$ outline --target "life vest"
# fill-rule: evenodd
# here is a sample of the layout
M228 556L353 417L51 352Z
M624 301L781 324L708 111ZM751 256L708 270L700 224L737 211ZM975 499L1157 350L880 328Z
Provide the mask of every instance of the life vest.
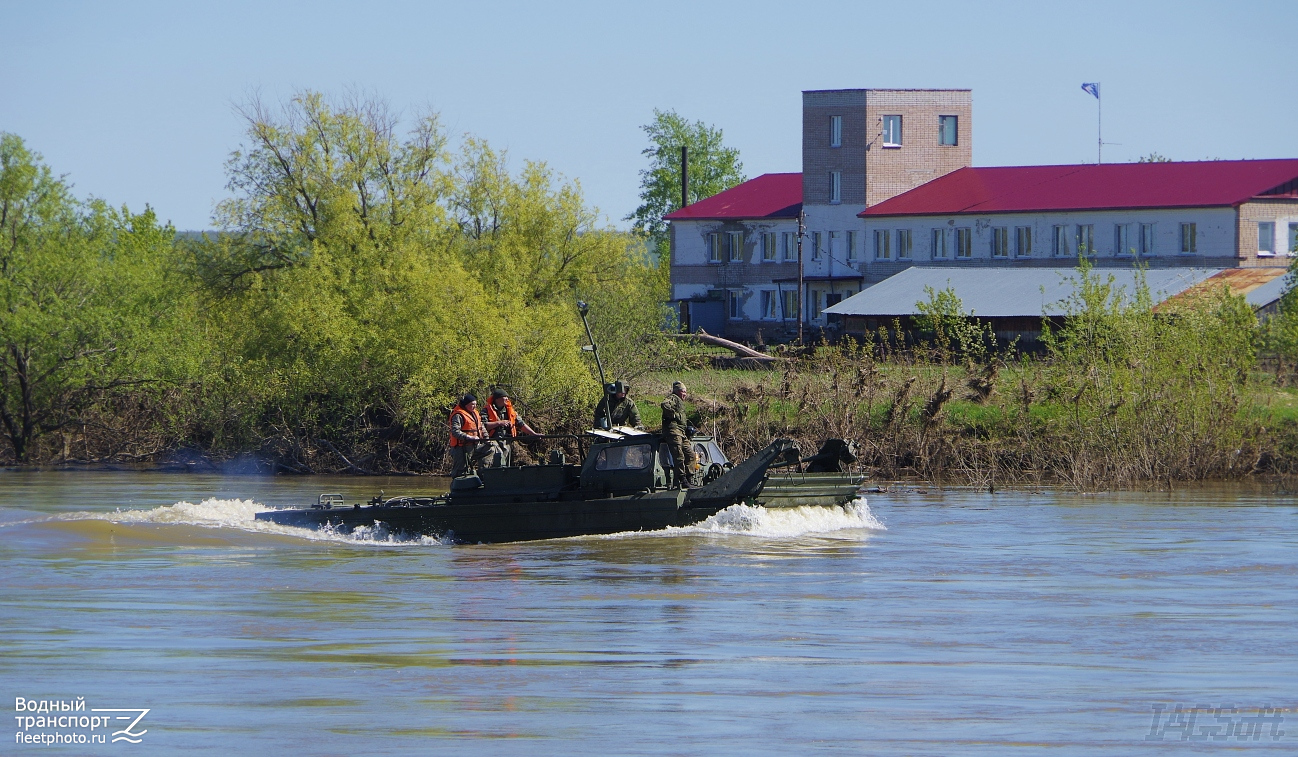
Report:
M510 399L505 397L504 420L508 421L507 434L507 438L515 438L517 435L517 416L514 410ZM488 401L487 406L487 420L490 422L498 422L503 419L499 416L493 402Z
M457 414L463 416L462 430L466 435L479 436L481 431L478 415L469 411L457 404L453 409L448 419L448 427L453 427L453 420ZM452 432L449 443L451 447L472 446L477 442L468 442L460 440Z

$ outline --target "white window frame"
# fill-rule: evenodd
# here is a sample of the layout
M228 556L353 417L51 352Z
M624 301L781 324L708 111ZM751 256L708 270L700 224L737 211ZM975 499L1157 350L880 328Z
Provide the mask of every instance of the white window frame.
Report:
M1152 255L1155 250L1155 223L1140 223L1140 235L1138 250L1140 255Z
M938 146L958 146L959 142L959 123L958 116L954 115L938 115ZM948 121L953 124L952 133L952 140L949 142L945 141L944 125Z
M786 262L797 260L797 237L796 232L784 232L782 237L783 241L783 260Z
M842 146L842 115L830 115L830 148L837 148Z
M812 260L820 260L823 249L823 232L817 231L812 233Z
M992 227L991 242L990 249L991 257L999 259L1008 259L1009 255L1009 244L1008 227Z
M965 260L972 259L972 229L969 227L957 227L955 237L955 258Z
M742 320L741 290L731 289L727 290L728 308L728 320Z
M1276 238L1276 224L1273 220L1269 222L1258 222L1258 256L1267 257L1275 256ZM1269 247L1263 247L1263 236L1264 228L1268 233Z
M1015 258L1030 258L1032 255L1033 237L1033 226L1019 226L1015 228Z
M727 253L729 262L742 262L743 258L744 240L744 231L731 231L727 233Z
M797 311L798 301L798 293L795 288L787 290L782 290L781 297L781 315L784 320L796 319L798 315Z
M1076 236L1075 236L1078 252L1087 256L1094 255L1095 251L1094 240L1094 224L1078 224L1076 227Z
M881 137L883 147L901 147L903 142L903 121L901 115L883 115Z
M777 320L779 307L778 292L774 290L762 290L761 295L762 314L761 317L764 320Z
M707 257L709 263L721 263L721 236L719 232L711 232L706 236Z
M876 260L891 260L891 231L884 229L876 229L874 233L874 251Z
M1114 249L1113 253L1115 257L1129 257L1132 253L1132 248L1130 244L1130 223L1116 223L1114 226Z
M1056 224L1052 226L1052 255L1055 257L1064 257L1073 254L1069 249L1069 243L1068 226L1065 224Z
M776 262L778 252L777 245L777 237L775 232L762 232L761 237L762 254L760 259L764 262Z
M1293 256L1298 254L1298 223L1292 222L1288 222L1288 229L1286 255Z
M847 231L845 239L846 255L848 261L854 261L858 260L856 239L858 234L854 231Z
M841 171L831 171L829 179L830 183L829 204L841 204Z
M1197 223L1193 222L1180 223L1180 252L1183 254L1193 254L1197 253Z
M912 259L913 249L913 239L911 229L898 229L896 232L896 260L908 260Z
M948 230L945 226L932 229L931 237L931 246L930 253L931 259L949 259L949 249Z

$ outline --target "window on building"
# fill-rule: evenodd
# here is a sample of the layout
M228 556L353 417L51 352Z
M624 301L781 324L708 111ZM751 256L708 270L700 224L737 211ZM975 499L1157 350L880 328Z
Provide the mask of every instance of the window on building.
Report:
M1079 254L1090 256L1094 254L1094 228L1093 224L1080 224L1077 226L1076 237L1077 249Z
M827 246L827 254L831 260L842 260L843 256L841 247L843 242L843 232L832 231L828 233Z
M1140 236L1138 250L1140 255L1149 255L1154 253L1154 223L1142 223L1140 226Z
M1275 255L1275 226L1274 222L1258 222L1258 251L1259 255Z
M898 147L902 145L902 116L898 115L886 115L882 117L882 129L883 145L886 147Z
M741 305L741 292L737 290L728 290L727 296L729 305L729 319L740 319L742 314Z
M812 234L812 260L820 260L823 249L823 233L818 231Z
M774 291L765 290L761 292L762 319L772 320L776 319L780 316L778 312L779 306L778 293Z
M896 251L898 260L910 260L912 257L912 233L910 229L900 229L896 231Z
M832 115L830 118L830 147L841 147L842 141L842 115Z
M783 249L785 261L797 261L797 235L793 232L783 232Z
M1022 258L1031 257L1032 253L1032 227L1028 226L1016 227L1015 246L1015 256Z
M1291 255L1298 254L1298 223L1289 223L1288 228L1288 240L1287 249Z
M858 256L857 245L857 235L855 231L847 231L845 241L847 260L852 261L856 261Z
M1008 234L1008 227L995 227L992 229L991 244L991 251L992 257L999 258L1007 258L1009 253Z
M939 116L939 145L944 146L954 146L958 145L958 117L953 115Z
M719 233L708 233L706 243L709 262L721 262L721 241Z
M931 258L936 259L944 259L948 257L948 237L946 228L936 228L932 230L931 241Z
M742 261L743 257L743 253L744 235L742 231L727 232L728 240L728 249L729 261L736 262Z
M1067 226L1063 225L1055 225L1051 228L1053 233L1052 240L1052 255L1058 257L1069 256L1073 254L1069 247L1067 231Z
M782 292L782 317L785 319L796 319L798 315L798 295L797 291L791 290L786 290Z
M1180 226L1180 251L1183 253L1193 253L1197 252L1197 229L1195 223L1182 223Z
M773 232L766 232L761 235L761 246L762 260L765 262L772 262L776 260L777 256L777 235Z
M830 204L836 204L841 202L841 172L833 171L829 175L830 183Z
M967 227L955 229L956 235L955 244L956 248L955 255L956 259L969 259L972 255L972 230Z
M874 234L875 258L881 260L887 260L891 258L891 234L889 230L876 230Z
M1114 247L1113 251L1115 256L1123 256L1130 255L1132 251L1129 238L1130 224L1114 224Z

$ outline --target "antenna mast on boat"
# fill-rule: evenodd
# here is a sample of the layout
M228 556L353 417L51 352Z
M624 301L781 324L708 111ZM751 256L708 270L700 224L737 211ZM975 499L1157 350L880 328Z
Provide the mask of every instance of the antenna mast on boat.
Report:
M595 341L587 319L589 305L583 301L578 301L577 306L589 341L588 345L582 346L582 351L592 353L595 359L601 383L601 392L605 398L605 415L607 427L611 429L611 413L612 403L608 391L608 387L601 359L598 352L598 347Z

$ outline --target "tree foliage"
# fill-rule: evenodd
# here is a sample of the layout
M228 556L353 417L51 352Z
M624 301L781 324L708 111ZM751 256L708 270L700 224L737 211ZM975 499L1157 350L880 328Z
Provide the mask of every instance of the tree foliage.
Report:
M624 219L631 221L635 230L650 235L656 248L661 250L667 229L663 216L681 207L680 151L682 146L688 147L688 204L705 199L745 181L738 150L724 145L722 130L699 121L690 122L672 110L665 111L654 109L654 121L642 127L651 143L641 153L649 160L649 167L640 171L641 183L641 204Z
M111 209L100 201L78 202L65 181L57 176L14 134L0 134L0 432L18 463L32 459L42 435L97 424L101 406L129 388L137 393L170 377L187 358L186 337L191 319L180 317L184 292L173 277L172 228L159 225L151 209L137 215Z

